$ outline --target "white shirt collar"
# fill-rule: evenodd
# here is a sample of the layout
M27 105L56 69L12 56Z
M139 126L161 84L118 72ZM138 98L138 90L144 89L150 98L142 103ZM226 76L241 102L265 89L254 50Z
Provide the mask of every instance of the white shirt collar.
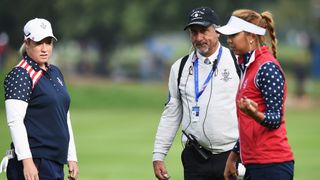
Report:
M254 50L251 55L249 60L248 63L245 64L246 68L247 67L255 60L255 51L257 50Z

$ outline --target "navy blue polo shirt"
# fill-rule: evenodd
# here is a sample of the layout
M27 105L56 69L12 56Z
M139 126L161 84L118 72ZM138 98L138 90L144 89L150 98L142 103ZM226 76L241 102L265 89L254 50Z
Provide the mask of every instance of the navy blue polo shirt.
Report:
M26 56L24 58L28 64L33 68L35 72L43 71L41 76L33 88L32 77L28 74L27 70L21 67L15 67L6 77L4 82L5 94L5 99L15 99L24 101L28 103L27 111L25 117L24 122L27 132L29 144L33 158L43 158L55 161L61 164L65 164L67 161L67 156L69 144L69 134L67 122L67 115L70 104L70 98L65 85L63 76L59 69L55 66L46 64L47 71L43 70L30 57Z

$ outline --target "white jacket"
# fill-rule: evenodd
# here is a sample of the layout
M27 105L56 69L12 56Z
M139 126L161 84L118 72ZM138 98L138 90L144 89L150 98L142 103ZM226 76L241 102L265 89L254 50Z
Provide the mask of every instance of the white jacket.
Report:
M194 135L200 144L205 148L216 154L227 151L232 149L238 137L238 129L235 98L239 82L239 79L232 56L228 48L222 47L223 51L220 61L214 74L203 93L198 100L198 106L200 107L199 120L195 122L191 120L192 118L192 107L196 106L195 93L194 72L193 63L195 59L194 52L191 53L185 65L181 76L179 88L177 82L178 74L180 63L182 58L178 60L172 65L168 84L170 96L169 100L163 111L156 135L153 154L153 160L161 160L163 161L173 142L176 134L181 124L183 130ZM212 68L213 62L217 57L220 46L214 54L209 57L211 64L204 64L205 57L197 53L199 65L199 88L202 86ZM182 142L186 143L187 138L183 135Z

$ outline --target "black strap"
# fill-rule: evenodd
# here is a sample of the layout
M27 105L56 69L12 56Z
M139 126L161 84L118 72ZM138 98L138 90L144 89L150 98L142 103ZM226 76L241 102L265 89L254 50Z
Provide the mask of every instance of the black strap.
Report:
M177 82L178 86L177 87L179 88L181 76L182 76L182 72L186 63L187 59L188 59L189 55L187 55L183 57L180 63L178 74Z
M183 57L180 63L178 74L177 83L178 84L177 87L180 95L180 88L179 90L180 81L183 69L189 56L190 55L187 55ZM168 102L164 104L166 105L164 106L166 106Z
M230 52L234 61L234 63L239 79L241 76L241 71L239 66L237 62L237 59L234 53L232 53L234 52L230 50Z

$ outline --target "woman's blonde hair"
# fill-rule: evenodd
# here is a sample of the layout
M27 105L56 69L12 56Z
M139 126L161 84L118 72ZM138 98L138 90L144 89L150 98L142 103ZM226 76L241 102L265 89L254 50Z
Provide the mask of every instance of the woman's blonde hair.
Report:
M255 11L247 9L240 9L233 12L232 15L238 17L256 25L264 28L268 30L271 43L271 47L274 57L277 57L277 42L274 23L272 16L272 15L269 11L265 11L260 14ZM264 36L257 35L258 37L259 44L262 45L266 44L266 41Z
M24 41L23 44L21 46L19 50L19 54L23 57L25 55L26 51L26 45Z

